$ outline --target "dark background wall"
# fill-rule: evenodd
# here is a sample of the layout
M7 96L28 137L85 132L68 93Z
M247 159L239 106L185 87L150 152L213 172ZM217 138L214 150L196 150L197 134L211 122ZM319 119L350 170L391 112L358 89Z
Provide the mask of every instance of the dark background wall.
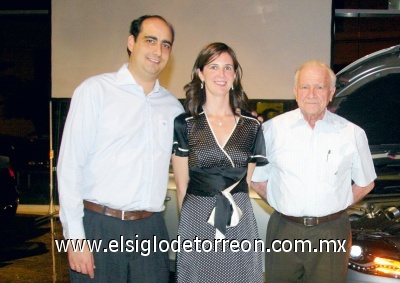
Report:
M24 137L45 136L49 133L48 101L51 96L51 15L51 0L24 1L20 0L6 1L2 0L0 4L0 127L0 135L11 135Z
M333 0L333 9L350 9L359 10L360 14L354 13L352 17L346 16L342 17L334 16L334 24L335 26L333 44L333 68L336 73L349 64L362 57L376 51L396 45L400 44L400 14L397 13L399 7L395 10L389 10L389 2L398 3L394 0L390 1L386 0ZM379 10L386 13L379 14ZM393 14L387 13L392 11Z
M16 175L21 203L49 204L49 167L50 163L49 156L49 103L51 95L51 0L1 0L0 5L0 154L9 156Z

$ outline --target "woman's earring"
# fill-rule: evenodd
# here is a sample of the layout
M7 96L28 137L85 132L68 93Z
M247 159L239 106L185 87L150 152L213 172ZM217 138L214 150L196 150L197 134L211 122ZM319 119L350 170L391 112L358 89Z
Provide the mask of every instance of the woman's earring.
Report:
M232 85L231 89L234 90L234 86Z
M202 80L201 84L201 88L202 90L204 86L204 82Z

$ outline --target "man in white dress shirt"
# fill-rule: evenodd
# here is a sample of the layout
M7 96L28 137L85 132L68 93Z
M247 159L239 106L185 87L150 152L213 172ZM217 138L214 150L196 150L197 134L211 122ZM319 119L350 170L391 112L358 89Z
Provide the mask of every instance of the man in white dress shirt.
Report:
M168 181L168 171L172 148L174 118L183 111L181 104L169 91L160 86L158 76L168 62L174 39L174 28L162 17L146 15L134 20L131 25L127 45L129 62L121 67L118 72L99 75L85 80L74 92L64 129L57 170L60 205L60 216L63 227L64 238L71 240L68 249L71 282L169 282L169 261L167 252L149 252L148 247L153 247L152 241L168 240L168 235L162 214ZM91 252L85 240L102 240L100 251ZM74 251L71 242L84 244L83 251Z
M252 186L275 210L268 223L266 246L272 252L266 252L266 274L267 282L345 282L346 278L349 249L351 245L351 230L346 208L360 200L373 188L376 176L365 132L358 126L327 110L327 106L335 92L336 76L330 68L321 62L309 61L299 67L295 75L294 93L299 108L276 117L263 124L268 165L256 168L252 178ZM336 250L332 241L328 250L321 240L335 240ZM303 248L301 244L296 246L296 240L303 240L307 243ZM286 245L282 246L283 240L287 240Z

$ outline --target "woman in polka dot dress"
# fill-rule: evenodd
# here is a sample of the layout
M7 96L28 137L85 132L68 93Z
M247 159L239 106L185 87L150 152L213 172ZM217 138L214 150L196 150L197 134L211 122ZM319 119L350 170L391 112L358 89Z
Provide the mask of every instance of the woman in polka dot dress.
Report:
M200 51L193 68L191 82L185 86L186 96L185 105L187 112L175 118L174 146L173 163L179 207L181 212L178 234L181 242L181 251L177 254L176 277L178 282L222 282L237 283L263 282L262 254L257 227L248 192L251 176L256 165L265 165L267 161L265 156L264 139L259 121L246 111L247 97L241 86L242 71L233 50L225 43L210 43Z

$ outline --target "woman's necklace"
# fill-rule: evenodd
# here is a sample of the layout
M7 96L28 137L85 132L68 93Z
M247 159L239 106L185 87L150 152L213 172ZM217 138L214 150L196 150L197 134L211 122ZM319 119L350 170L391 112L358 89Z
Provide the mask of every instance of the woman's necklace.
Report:
M218 126L222 127L223 125L223 124L222 120L218 118L218 123L217 121ZM206 108L203 108L203 109L205 112L206 114L207 112ZM236 123L236 118L234 114L233 116L235 120Z

